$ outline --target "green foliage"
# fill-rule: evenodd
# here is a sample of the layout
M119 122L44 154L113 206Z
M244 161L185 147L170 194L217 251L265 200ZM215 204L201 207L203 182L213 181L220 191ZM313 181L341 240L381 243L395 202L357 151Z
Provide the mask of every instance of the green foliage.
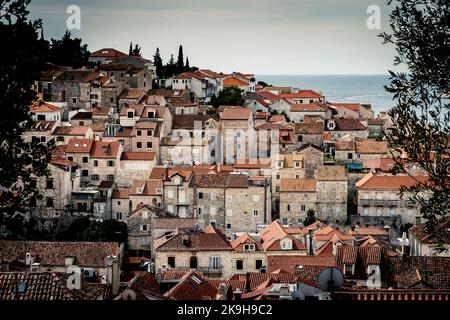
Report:
M163 73L163 62L161 57L159 48L157 48L154 56L152 57L154 58L153 62L156 68L156 73L159 78L163 78L164 74Z
M413 0L395 1L389 0L388 5L396 4L390 16L391 34L385 33L380 34L385 43L394 45L397 53L393 64L405 66L408 72L390 72L390 84L385 87L388 92L392 93L396 104L389 112L393 120L393 128L387 136L388 143L397 148L392 154L397 165L394 169L403 168L403 160L408 165L415 164L424 170L429 177L427 181L417 181L415 186L401 189L401 196L408 195L412 201L421 206L421 213L426 220L429 237L439 243L443 242L434 231L439 218L449 214L450 194L450 180L448 174L450 170L448 139L450 135L450 107L449 100L444 98L450 91L450 5L448 0ZM401 150L409 154L407 159L400 158Z
M307 212L307 216L303 222L304 226L308 226L315 222L316 221L315 212L313 209L309 209Z
M49 56L50 62L59 65L67 66L71 66L74 68L79 68L87 64L89 57L89 52L86 44L82 45L82 40L79 38L72 38L70 32L66 31L61 40L51 39L50 51Z
M243 90L238 87L234 86L230 86L232 87L226 87L221 91L217 97L215 96L214 95L211 99L211 105L212 105L216 108L217 108L222 105L224 105L243 106L244 102L245 102L243 98Z
M41 21L27 21L28 17L27 5L31 2L27 0L17 0L12 2L0 1L2 9L0 16L0 39L8 46L1 49L0 70L0 107L2 114L0 121L0 224L4 224L14 237L23 235L24 227L22 215L18 214L26 212L32 198L38 198L39 194L32 180L32 176L43 176L48 174L49 151L45 145L36 141L26 142L23 138L24 132L32 127L34 122L29 111L30 105L36 97L35 93L31 88L35 79L39 78L45 65L48 51L48 42L38 39Z
M271 87L272 85L267 83L263 81L258 81L257 84L260 85L265 88L266 87Z
M141 57L141 48L137 43L134 48L134 49L131 50L131 52L130 56L134 56ZM132 45L131 42L130 45Z
M127 238L127 226L125 223L115 220L108 220L98 221L87 218L80 218L75 220L66 230L60 232L56 235L56 239L62 241L112 241L125 242Z
M178 57L176 65L176 73L181 73L185 71L184 65L183 48L181 44L179 47Z

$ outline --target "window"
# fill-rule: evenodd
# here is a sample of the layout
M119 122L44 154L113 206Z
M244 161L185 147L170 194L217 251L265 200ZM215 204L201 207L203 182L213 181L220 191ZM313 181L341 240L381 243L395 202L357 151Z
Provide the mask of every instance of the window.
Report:
M148 112L147 117L150 118L154 118L155 113L153 111L149 111L151 112Z
M296 179L300 179L300 175L296 174ZM305 195L306 195L306 194L305 193Z
M197 208L197 211L198 215L202 215L202 208Z
M214 270L218 270L220 267L220 257L209 257L209 268L210 268Z
M134 116L134 112L132 111L128 111L127 114L127 118L133 118Z
M142 143L141 142L137 142L137 148L142 148Z
M51 207L55 207L54 206L53 198L47 198L46 201L46 207L53 208Z
M303 140L303 139L302 135L298 135L297 137L297 141L300 142L304 141Z
M278 173L276 176L277 181L278 180L280 179L280 175Z
M390 214L391 216L395 216L396 214L396 208L395 207L391 207L390 210Z
M368 216L369 214L369 209L368 208L364 208L363 213L364 216Z
M46 182L46 189L53 189L53 179L47 179Z
M216 227L216 221L212 220L211 222L210 220L210 224L212 227Z
M114 103L114 98L110 98L110 102L113 103Z
M145 232L148 231L148 225L146 224L142 224L141 227L141 231Z
M243 260L236 260L236 270L243 270Z
M175 257L168 257L167 264L168 262L168 266L172 267L170 268L175 268L176 264L175 266Z
M94 160L93 162L93 166L96 167L98 167L98 160Z
M353 159L353 154L352 153L348 153L348 159Z
M110 160L107 162L107 166L109 167L113 167L114 165L114 161Z
M89 171L87 170L82 170L82 176L84 177L88 177L89 175Z
M152 132L153 134L152 130L147 130L147 136L152 136Z
M287 211L290 211L291 209L291 207L288 203L287 207Z
M276 186L275 189L276 192L280 192L280 186Z
M254 209L253 212L253 216L256 217L260 214L259 213L257 209Z
M137 136L141 136L142 135L141 130L137 130Z
M300 162L295 162L295 167L299 168L300 166Z
M283 239L280 244L281 245L281 249L284 250L291 250L292 248L292 241L289 239Z
M306 209L305 205L301 205L301 210L302 212L306 211Z
M84 163L88 163L89 158L87 157L82 157L82 162Z
M199 191L198 196L199 199L203 199L203 194L204 193L200 192Z
M283 221L283 225L287 225L288 223L288 219L287 218L283 218L282 221Z
M231 223L227 223L226 225L226 229L231 229L231 225L232 227Z
M77 103L77 98L72 98L72 103Z
M260 269L262 268L262 260L258 259L255 261L255 269L259 270Z
M147 148L150 149L152 148L152 142L147 142Z
M66 158L70 161L73 161L73 156L69 156Z
M114 175L107 175L107 180L110 181L114 181Z
M45 115L37 115L37 120L41 121L45 121Z
M91 176L91 180L94 181L99 181L100 179L98 174L92 174Z
M41 136L40 140L42 141L40 142L46 142L46 137L45 136Z
M117 205L121 205L121 201L117 201Z
M253 244L244 244L244 250L245 252L254 251L255 249L255 245Z

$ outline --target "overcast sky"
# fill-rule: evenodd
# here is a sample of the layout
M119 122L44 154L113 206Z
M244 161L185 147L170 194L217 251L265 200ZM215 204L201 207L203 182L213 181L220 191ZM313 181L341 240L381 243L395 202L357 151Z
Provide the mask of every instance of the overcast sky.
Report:
M152 59L155 49L159 47L165 63L172 52L176 58L179 44L183 45L185 55L189 56L190 64L223 72L239 71L260 74L385 74L392 65L394 49L386 45L382 45L377 33L388 29L388 15L391 8L386 7L385 0L94 0L31 0L31 17L43 19L45 38L59 38L66 30L66 8L70 5L79 5L81 9L81 29L71 31L75 36L81 37L91 51L111 46L128 54L130 40L141 45L144 57ZM366 11L369 5L379 5L381 9L381 30L369 30L366 25L368 15Z

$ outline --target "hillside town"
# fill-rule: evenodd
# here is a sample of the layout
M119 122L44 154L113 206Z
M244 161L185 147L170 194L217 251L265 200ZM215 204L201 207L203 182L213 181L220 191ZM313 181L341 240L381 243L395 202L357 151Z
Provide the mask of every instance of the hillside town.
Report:
M185 71L168 78L158 77L153 62L142 57L129 55L112 48L105 48L89 53L90 67L74 68L51 65L33 85L37 98L29 107L36 124L24 134L25 140L47 144L52 153L47 176L32 179L42 197L34 199L24 218L31 223L27 239L11 239L13 231L0 224L0 300L367 300L450 300L450 251L436 250L436 244L429 238L419 204L400 192L402 186L411 187L418 181L427 181L427 173L418 165L411 165L399 146L389 145L387 138L393 122L386 112L376 113L369 104L332 101L322 92L306 88L283 87L258 81L255 74L203 69ZM87 218L98 223L113 220L126 226L125 241L82 241L56 236L70 232L79 221ZM439 219L437 233L442 234L446 248L450 250L450 217ZM235 105L217 104L221 96L238 91L241 103ZM406 160L399 165L394 159L394 154Z

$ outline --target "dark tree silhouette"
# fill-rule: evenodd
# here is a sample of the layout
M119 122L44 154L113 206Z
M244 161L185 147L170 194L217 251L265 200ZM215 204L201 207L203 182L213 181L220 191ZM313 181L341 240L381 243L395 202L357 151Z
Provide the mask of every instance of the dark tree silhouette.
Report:
M2 51L0 62L0 108L3 114L0 119L0 225L4 225L11 232L14 237L23 235L24 229L23 217L21 213L25 213L30 205L30 200L40 196L32 180L32 176L43 176L48 174L47 166L50 156L46 147L42 144L35 141L28 142L24 140L23 133L32 127L33 123L29 108L36 96L31 87L35 80L39 78L44 67L48 56L48 42L38 39L41 27L41 21L27 21L29 13L27 9L30 0L18 0L10 2L0 0L2 11L0 15L0 38L9 48Z
M434 231L437 221L442 217L449 214L450 194L450 182L449 178L450 166L449 142L450 132L450 106L448 98L450 91L450 2L446 0L411 0L395 1L389 0L388 5L396 4L390 16L391 33L380 34L385 43L393 44L396 48L395 65L404 65L408 72L390 72L390 84L385 87L392 95L397 104L388 112L393 121L393 127L387 134L388 142L397 149L393 153L397 171L405 166L417 165L427 173L428 177L426 181L417 180L413 187L402 187L400 195L408 197L421 208L421 213L425 220L429 236L440 244L438 250L442 249L442 239Z
M214 95L211 99L211 104L216 108L217 108L222 105L227 105L242 106L245 102L243 98L243 90L237 87L233 86L229 87L226 87L221 91L217 97L215 96Z
M61 40L51 39L50 54L50 62L58 65L71 66L75 68L81 67L87 64L89 57L89 52L87 49L87 45L82 45L82 40L79 38L72 38L70 32L66 31Z

